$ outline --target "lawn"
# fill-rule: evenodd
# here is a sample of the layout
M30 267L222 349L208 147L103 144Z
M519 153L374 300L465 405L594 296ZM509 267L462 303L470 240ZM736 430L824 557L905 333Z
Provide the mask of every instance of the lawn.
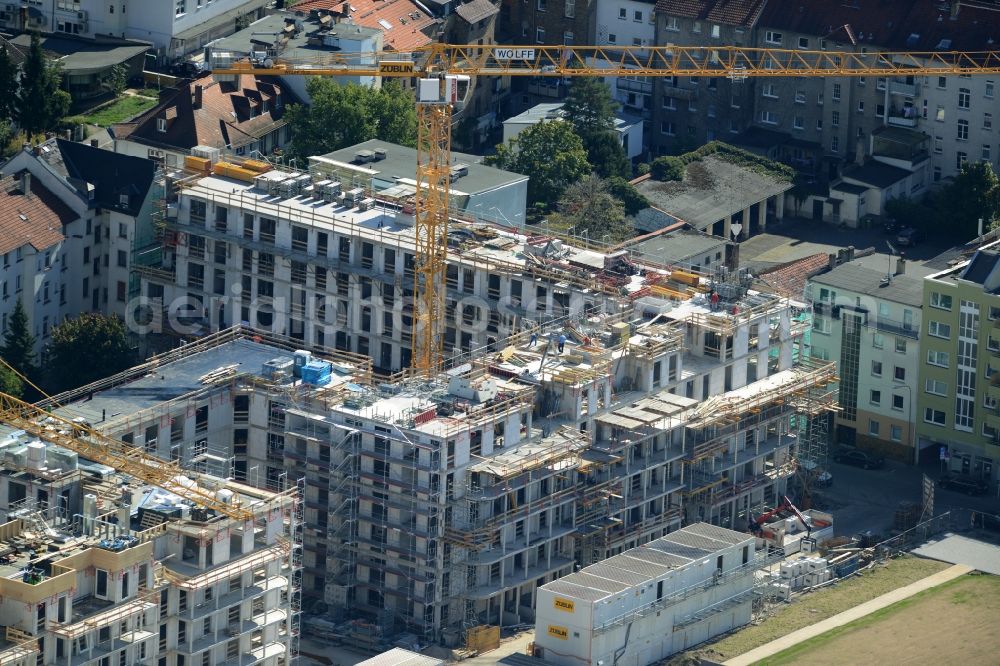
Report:
M840 664L906 664L947 662L973 664L997 663L996 617L1000 617L1000 578L988 575L972 575L958 578L899 602L778 654L762 662L770 666L795 663L813 666L834 666Z
M788 604L782 605L763 622L742 629L701 650L694 651L714 661L722 661L737 656L801 628L825 619L893 590L904 586L943 570L949 565L941 562L908 556L904 556L818 591L800 596Z
M103 127L128 120L154 106L158 100L149 97L128 95L120 98L111 104L103 107L89 114L82 116L86 123Z

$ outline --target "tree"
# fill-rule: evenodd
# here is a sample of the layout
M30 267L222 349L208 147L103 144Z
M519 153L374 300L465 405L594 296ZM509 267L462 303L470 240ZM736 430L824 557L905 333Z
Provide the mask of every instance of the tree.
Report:
M58 66L47 61L42 50L38 34L33 32L31 39L31 46L22 68L21 86L17 101L19 124L28 134L41 132L53 128L69 110L71 99L68 93L60 89L61 74Z
M35 372L35 356L34 349L36 341L31 332L26 312L21 301L18 299L15 304L6 333L4 334L2 350L0 348L0 356L21 375L31 377Z
M121 64L116 64L111 69L110 76L108 82L109 87L116 98L122 96L127 88L129 68Z
M613 177L607 180L607 185L610 192L615 198L622 202L626 215L634 215L651 205L644 195L639 192L633 185L623 178L617 177Z
M16 374L6 367L0 365L0 392L20 398L24 396L24 383Z
M631 166L617 134L614 130L615 113L618 109L618 104L611 96L610 88L599 78L581 77L574 80L563 108L566 120L573 124L575 131L581 138L588 155L588 160L593 166L597 174L603 178L615 176L628 177L631 172Z
M133 365L134 353L128 341L125 323L121 318L97 313L85 313L75 318L66 320L53 329L47 368L52 391L62 391L81 386L122 371Z
M626 155L617 132L613 131L605 131L582 137L588 156L588 161L593 165L595 173L602 178L618 177L627 179L631 174L631 165Z
M417 120L413 96L394 81L384 82L380 90L354 84L340 85L330 79L314 77L307 84L307 90L312 103L308 106L293 105L286 111L291 133L292 152L301 159L329 152L375 138L394 143L410 146L415 145Z
M541 122L524 130L505 144L498 145L496 154L488 158L488 163L502 169L529 176L528 191L529 203L538 202L550 203L558 200L566 188L592 171L582 142L570 123L556 120Z
M990 162L967 162L953 181L942 190L939 199L940 210L950 221L950 227L958 231L962 241L977 235L978 221L982 218L984 231L988 230L994 221L1000 219L1000 182Z
M662 156L657 158L652 162L651 169L651 177L656 180L663 181L678 181L683 180L685 172L685 165L679 158L670 156Z
M10 55L5 42L0 47L0 121L10 121L16 113L15 103L18 91L18 72L17 67Z
M559 202L559 223L566 226L573 226L575 236L585 236L594 241L600 241L606 239L612 243L624 240L632 235L632 230L627 223L623 204L612 195L606 182L592 174L568 187Z

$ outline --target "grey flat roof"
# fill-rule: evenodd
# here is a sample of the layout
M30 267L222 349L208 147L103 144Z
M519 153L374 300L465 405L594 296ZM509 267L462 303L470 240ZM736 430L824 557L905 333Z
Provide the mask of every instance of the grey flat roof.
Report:
M705 229L720 220L737 213L771 196L783 193L792 187L792 183L756 173L712 155L688 164L684 181L664 182L648 179L637 184L636 188L657 208L677 217L698 229Z
M923 278L935 271L918 261L907 260L904 275L894 275L890 284L883 287L881 283L889 271L889 259L886 255L874 254L847 262L833 269L810 278L811 282L910 306L919 307L923 304ZM896 259L892 258L892 265L895 272Z
M324 53L331 53L340 50L332 46L318 45L308 45L309 37L320 29L320 23L307 17L297 17L292 13L277 13L265 17L253 23L245 29L215 41L208 45L215 50L246 53L252 50L252 41L270 43L276 39L275 33L280 33L284 27L286 18L292 19L297 18L303 22L303 30L296 35L289 38L279 57L291 59L302 59ZM353 24L340 23L331 25L329 30L322 33L334 37L344 37L356 40L374 37L382 33L381 31ZM264 45L259 45L256 49L264 51Z
M651 260L664 264L679 263L700 263L706 254L710 254L715 262L714 252L725 252L726 241L719 237L708 235L702 232L691 230L683 229L663 234L632 245L628 248Z
M101 70L124 62L150 49L151 45L125 42L107 43L79 40L55 35L43 36L39 37L42 49L49 54L56 54L64 72L70 74L84 74ZM30 34L21 34L10 40L11 43L26 51L30 46Z
M910 172L903 169L872 160L862 166L858 166L844 172L843 177L858 181L882 189L890 186L909 176Z
M754 540L751 535L703 523L695 523L638 547L589 566L544 585L544 589L563 596L584 601L599 601L661 576L671 570L681 568L722 549Z
M864 186L847 183L839 183L831 188L832 190L856 195L865 193L870 189Z
M322 158L350 164L359 151L385 150L387 154L386 159L356 166L379 173L379 179L390 180L394 177L404 179L415 180L416 176L417 153L415 149L374 139L323 155ZM481 193L527 180L528 176L522 175L488 166L482 163L483 157L464 153L451 152L451 165L465 164L468 168L468 174L455 181L452 185L453 190L471 194Z
M205 387L198 378L218 368L231 365L239 365L237 372L260 374L264 363L272 359L283 357L291 358L291 354L267 345L241 338L161 366L142 378L94 393L91 399L85 399L58 409L56 413L69 418L82 417L95 424L99 423L103 416L109 420L155 406Z

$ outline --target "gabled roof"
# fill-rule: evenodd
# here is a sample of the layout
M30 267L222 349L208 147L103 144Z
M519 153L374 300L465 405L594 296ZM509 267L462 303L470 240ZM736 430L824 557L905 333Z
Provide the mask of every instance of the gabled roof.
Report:
M178 88L160 98L161 102L132 123L116 125L114 131L116 138L185 150L201 145L222 149L238 147L249 143L282 126L285 105L294 100L278 85L262 81L250 76L238 76L235 83L217 82L207 77L183 84ZM199 87L202 93L200 107L195 102ZM161 120L166 122L165 131L160 131Z
M828 267L830 258L824 253L817 253L795 260L786 263L760 272L760 277L777 292L787 297L802 299L808 279L816 275Z
M0 45L5 45L9 56L16 66L21 66L27 58L27 54L20 47L4 37L0 35Z
M457 15L471 25L495 15L499 13L499 8L489 0L472 0L458 6L455 11Z
M384 47L389 50L407 51L417 47L426 45L434 41L433 34L439 21L425 11L421 4L412 0L323 0L307 0L294 6L296 11L309 12L313 10L323 10L344 13L360 26L382 30Z
M675 17L697 19L722 24L751 27L756 23L764 7L766 0L657 0L655 8L655 12Z
M69 178L85 182L94 186L94 202L99 207L118 211L133 217L138 216L154 179L155 165L151 160L116 153L84 144L60 139L58 144ZM121 195L129 196L126 202Z
M30 196L26 196L22 188L21 173L14 173L0 180L0 254L6 254L20 247L29 245L39 251L43 251L64 240L63 227L79 217L53 193L45 187L36 178L31 179Z

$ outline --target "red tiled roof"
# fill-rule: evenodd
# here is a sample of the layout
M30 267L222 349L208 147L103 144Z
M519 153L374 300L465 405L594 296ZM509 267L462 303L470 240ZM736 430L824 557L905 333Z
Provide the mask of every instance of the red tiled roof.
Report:
M341 0L307 0L295 6L295 10L307 12L318 9L342 12L345 5L350 7L350 17L357 25L382 31L384 48L403 52L432 43L435 39L427 34L435 32L432 28L438 24L438 20L431 16L412 0L350 0L349 4ZM388 23L390 28L386 28L381 21Z
M846 44L852 43L852 36L858 45L870 45L901 51L993 50L1000 37L1000 15L995 4L992 9L963 2L959 5L957 15L952 18L948 3L925 0L854 0L850 4L833 0L769 0L758 23L759 27L773 28L815 36Z
M760 276L778 292L785 296L792 298L802 298L808 279L823 271L828 265L829 259L828 254L818 253L763 271Z
M662 13L668 16L697 19L721 24L747 26L753 26L764 7L766 0L657 0L655 8L656 13Z
M26 196L21 188L20 174L13 174L0 181L0 254L5 254L25 245L30 245L38 251L42 251L64 240L63 226L79 218L76 214L36 179L31 179L31 196Z

